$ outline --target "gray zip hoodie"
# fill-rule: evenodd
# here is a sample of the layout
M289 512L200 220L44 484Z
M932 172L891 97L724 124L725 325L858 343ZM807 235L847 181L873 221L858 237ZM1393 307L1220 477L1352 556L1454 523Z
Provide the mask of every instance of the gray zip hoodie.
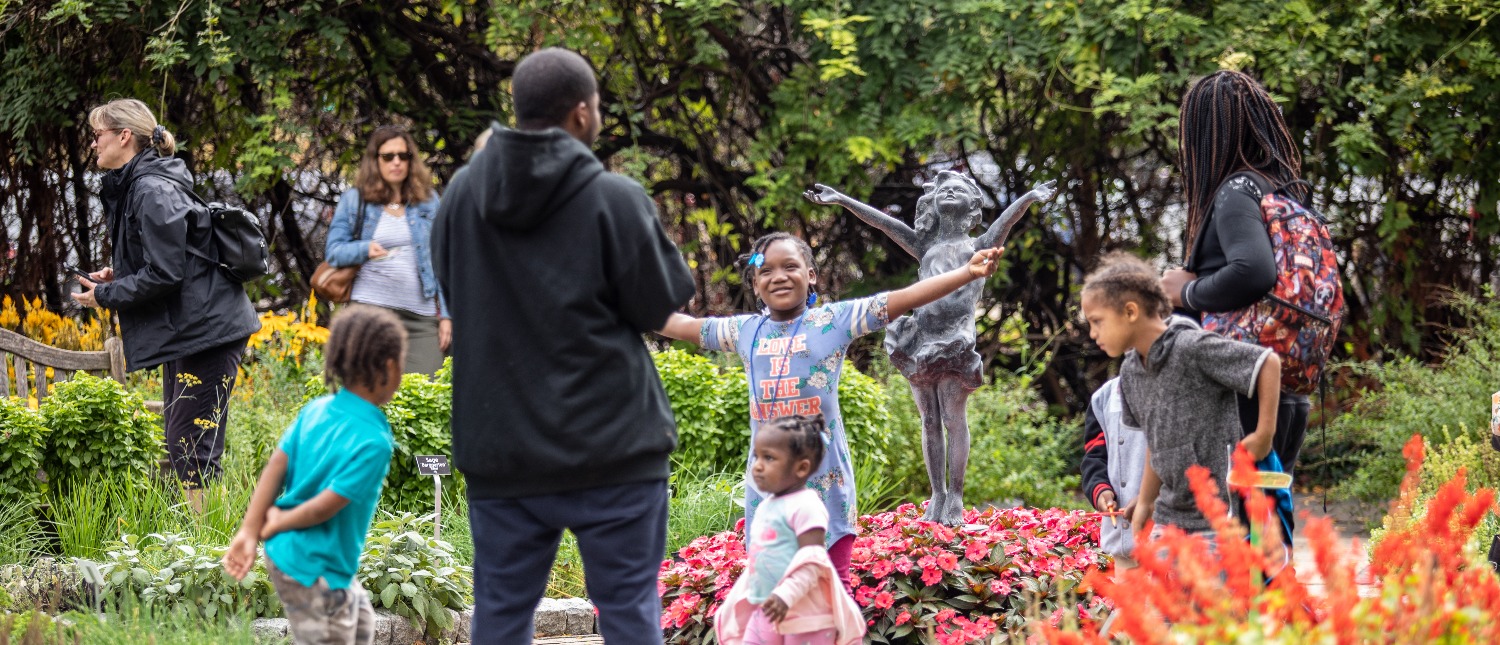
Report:
M1260 369L1271 349L1232 340L1175 320L1152 345L1144 362L1134 349L1126 353L1121 372L1122 420L1125 426L1144 430L1150 452L1150 464L1163 482L1154 507L1154 522L1196 532L1211 530L1207 519L1197 510L1185 471L1195 463L1209 469L1224 501L1229 502L1227 481L1230 450L1244 436L1239 419L1236 393L1253 398Z

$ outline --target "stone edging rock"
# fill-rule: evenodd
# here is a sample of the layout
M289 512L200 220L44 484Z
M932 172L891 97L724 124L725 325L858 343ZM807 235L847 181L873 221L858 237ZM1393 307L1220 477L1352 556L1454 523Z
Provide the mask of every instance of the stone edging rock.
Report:
M573 635L587 635L596 633L594 607L585 599L553 599L547 598L540 601L535 614L535 636L542 637ZM407 645L422 641L421 630L413 627L408 619L382 609L376 611L375 645ZM443 642L466 642L470 640L471 609L457 612L449 610L454 618L454 628L442 635ZM262 637L288 637L289 624L286 618L262 618L254 620L251 627L256 635Z

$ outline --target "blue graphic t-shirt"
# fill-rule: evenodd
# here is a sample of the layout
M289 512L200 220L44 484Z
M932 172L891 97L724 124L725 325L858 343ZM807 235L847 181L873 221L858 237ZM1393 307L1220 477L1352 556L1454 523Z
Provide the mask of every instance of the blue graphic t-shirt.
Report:
M829 546L846 535L852 535L857 514L853 467L838 402L838 384L848 344L855 338L881 329L888 324L887 294L881 293L870 297L833 303L809 309L798 319L777 323L762 313L703 320L699 344L709 350L735 352L745 365L749 382L752 444L761 422L790 414L823 414L830 436L823 460L808 481L808 487L817 492L830 516L826 542ZM748 473L753 457L753 449L747 459L746 490L746 527L753 526L755 511L766 496L756 489Z

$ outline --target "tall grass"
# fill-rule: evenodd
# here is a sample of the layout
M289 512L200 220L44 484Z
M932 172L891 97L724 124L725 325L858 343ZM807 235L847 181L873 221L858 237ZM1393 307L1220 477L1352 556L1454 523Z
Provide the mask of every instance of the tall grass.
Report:
M199 543L226 544L237 528L253 488L253 482L242 474L230 473L204 487L204 510L201 514L190 509L177 482L157 481L121 473L93 473L80 485L70 486L65 493L53 497L50 511L63 556L95 559L102 555L102 545L126 533L141 535L165 532L188 534Z
M687 471L675 471L671 481L672 495L669 506L667 538L667 556L674 554L698 536L714 534L732 529L736 521L743 516L743 503L744 491L743 474L737 471L706 474Z
M251 618L247 616L223 616L213 619L203 619L183 611L154 610L141 605L133 599L127 598L119 604L106 608L103 614L70 612L56 619L34 612L0 615L0 645L68 645L79 643L94 645L197 645L208 643L219 645L278 645L290 643L290 639L257 637L251 627Z
M46 553L49 546L47 536L36 516L36 508L29 504L18 504L9 506L0 506L0 565L13 564L29 564L37 557Z

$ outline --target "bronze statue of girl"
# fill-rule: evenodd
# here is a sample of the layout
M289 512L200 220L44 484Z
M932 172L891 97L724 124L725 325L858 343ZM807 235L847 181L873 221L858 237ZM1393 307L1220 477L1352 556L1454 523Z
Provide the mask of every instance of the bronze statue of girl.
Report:
M923 423L922 447L933 493L924 517L950 526L962 523L964 478L970 446L966 412L967 397L982 384L982 363L975 349L975 311L983 281L972 282L934 303L915 309L910 316L890 322L884 345L894 365L908 379ZM1012 204L980 235L972 238L968 232L980 223L983 198L977 184L964 174L942 170L933 182L924 185L924 194L918 201L914 228L881 211L819 183L803 195L813 203L841 205L867 223L883 231L904 250L920 261L919 276L924 279L961 266L978 250L1000 246L1031 203L1048 201L1056 195L1055 181L1039 185Z

